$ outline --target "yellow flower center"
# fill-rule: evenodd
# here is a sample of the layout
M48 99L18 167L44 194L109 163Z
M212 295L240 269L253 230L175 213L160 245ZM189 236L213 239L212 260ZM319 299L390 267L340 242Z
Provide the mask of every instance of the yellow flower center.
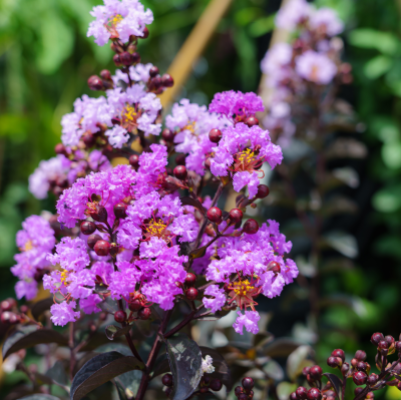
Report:
M61 277L60 280L62 284L66 284L66 281L68 277L68 272L67 270L63 270L61 273Z
M152 218L148 225L147 230L151 236L162 237L164 233L167 226L168 225L164 224L161 220L155 220Z
M195 132L195 127L196 123L195 122L191 122L182 129L184 130L188 130L192 133L194 134Z
M136 120L137 114L137 113L134 107L129 105L127 107L126 105L124 116L127 122L132 122Z
M238 157L238 161L245 164L250 164L254 159L255 155L248 147L247 149L241 152Z
M109 25L114 28L120 23L123 19L122 15L118 14L117 13L114 17L109 19Z
M242 281L234 282L232 285L233 290L237 296L247 296L249 292L253 290L255 287L250 284L249 280L246 280Z
M34 246L33 245L32 241L30 240L28 240L25 244L23 248L23 251L27 251L32 250Z

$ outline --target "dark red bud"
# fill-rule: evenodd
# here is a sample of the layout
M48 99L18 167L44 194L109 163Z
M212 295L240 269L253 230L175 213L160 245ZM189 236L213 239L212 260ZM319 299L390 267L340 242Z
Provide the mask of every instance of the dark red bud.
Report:
M139 168L139 156L135 154L129 157L129 162L132 167L136 170Z
M292 392L289 397L290 397L290 400L298 400L298 398L296 394L296 392Z
M315 380L321 380L322 374L323 372L321 367L317 365L310 367L310 376Z
M165 141L170 143L174 141L175 136L174 132L167 128L162 131L162 137Z
M104 206L97 204L95 207L95 209L90 209L89 212L90 216L96 221L99 222L103 222L107 221L107 211Z
M110 249L110 243L104 240L98 240L94 246L94 249L95 253L99 256L105 256L109 255Z
M150 308L142 308L138 313L138 317L143 320L148 320L151 316L152 313L151 312Z
M132 54L126 51L118 55L120 56L120 60L123 65L128 66L132 65L133 61L133 59Z
M175 159L175 163L178 165L185 165L186 163L186 155L184 154L178 154Z
M211 207L207 212L207 218L212 222L216 223L220 223L222 218L222 211L217 207Z
M187 273L185 280L185 284L189 285L190 286L194 285L195 281L196 283L196 279L197 279L195 274L191 273Z
M141 58L140 54L137 52L135 52L131 54L132 59L132 63L136 64L140 62Z
M95 244L99 241L102 240L101 236L99 234L96 234L88 236L87 243L89 248L94 249Z
M335 350L330 354L334 357L340 357L344 363L345 359L345 354L343 350L341 349L337 349Z
M149 31L147 27L145 27L143 31L143 36L139 36L139 38L145 39L149 37Z
M360 361L365 361L367 356L365 351L361 350L358 350L355 354L355 358Z
M367 368L367 363L363 361L361 361L357 363L356 369L360 371L364 371L365 372Z
M222 381L219 379L213 379L210 384L209 386L211 390L216 391L216 392L221 390L222 386Z
M120 203L119 203L114 206L114 213L117 219L118 218L122 219L126 218L127 214L126 213L127 208L127 204L126 204L122 202Z
M269 263L268 270L271 271L276 274L280 273L281 269L280 264L277 262L274 261ZM310 371L309 373L311 373L311 368Z
M268 196L270 191L269 190L268 186L262 184L258 186L258 191L256 197L262 199Z
M301 386L297 388L295 393L296 393L298 399L301 400L305 400L307 398L307 394L308 390L304 387Z
M209 133L209 137L210 141L214 143L218 143L221 140L222 136L222 132L218 129L212 129Z
M167 87L172 87L174 84L174 79L168 74L164 74L161 79L162 86Z
M131 311L138 311L143 308L143 307L140 300L136 299L133 299L133 300L129 302L128 306Z
M85 144L87 148L90 148L94 146L96 142L96 137L92 134L90 132L86 132L82 137L82 139Z
M235 387L235 388L234 392L237 397L242 393L243 393L243 389L242 386L239 386Z
M187 171L185 166L181 165L175 167L173 172L175 177L181 180L185 180L187 176Z
M149 71L149 75L151 78L156 77L159 73L159 68L155 66L152 66Z
M388 342L385 340L381 340L378 344L378 348L383 350L387 350L389 346Z
M252 219L248 219L245 223L243 229L244 232L248 234L254 234L258 232L259 228L258 222L256 220Z
M371 386L375 385L378 381L379 380L379 376L377 374L373 373L368 377L368 382Z
M342 365L342 359L338 357L329 357L327 360L328 367L329 366L333 368L341 367Z
M242 379L242 387L246 390L244 391L249 391L253 389L254 385L254 381L253 379L249 377L246 377Z
M114 317L115 321L119 323L122 323L126 321L127 315L124 311L120 310L119 310L115 312Z
M353 378L354 383L359 386L359 385L363 385L366 383L367 379L368 378L366 373L361 371L358 371L354 373Z
M241 222L243 217L243 213L240 209L236 208L233 208L229 213L229 217L230 219L233 224L237 224Z
M103 82L101 78L95 75L94 75L90 77L89 77L87 82L89 87L91 90L96 91L103 90L104 87Z
M315 388L312 388L308 390L307 395L307 399L310 400L320 400L322 399L322 395L319 389Z
M304 367L302 371L302 373L305 377L306 376L310 374L310 367Z
M101 78L107 80L112 80L110 71L105 69L100 72L100 74Z
M375 333L371 336L371 340L372 344L376 345L376 346L378 345L380 341L384 340L384 337L382 333Z
M65 146L61 143L58 143L55 147L55 153L58 154L66 155L67 153Z
M197 289L193 287L189 287L185 292L185 294L188 300L193 301L197 298L198 294L199 293Z
M121 57L120 59L120 54L116 54L113 56L113 60L116 66L118 67L122 66Z
M244 122L247 126L248 124L248 127L253 127L251 126L259 125L259 120L254 116L250 116L248 117L244 120Z
M86 235L90 235L95 232L96 228L96 226L93 222L89 221L83 221L80 226L80 231L81 229L82 234Z
M167 386L168 387L172 387L173 385L173 378L171 374L166 374L162 377L162 381L163 385Z

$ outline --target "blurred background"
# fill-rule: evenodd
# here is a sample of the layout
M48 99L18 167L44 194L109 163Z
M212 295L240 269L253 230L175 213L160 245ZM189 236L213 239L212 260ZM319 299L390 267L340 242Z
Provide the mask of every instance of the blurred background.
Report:
M320 316L324 329L317 342L308 320L308 307L291 300L290 291L275 301L261 303L261 308L274 314L269 330L280 336L292 336L316 344L317 358L324 361L334 347L351 352L363 347L374 350L368 343L371 333L378 331L398 337L401 330L399 314L401 299L399 284L401 276L401 138L399 121L401 113L401 44L400 40L401 0L321 0L314 3L335 8L346 24L344 59L353 65L354 81L341 95L352 104L364 129L358 138L368 147L369 157L352 163L360 178L359 186L347 193L358 205L358 210L353 216L338 219L335 224L350 235L346 245L353 247L353 263L335 274L323 274L320 286L324 293L342 293L346 301L325 310ZM99 0L0 0L0 287L1 299L13 295L15 281L10 272L16 247L15 235L25 217L43 210L54 211L54 198L39 203L27 190L28 178L40 161L54 156L54 145L60 141L62 115L72 110L73 100L85 93L92 95L86 85L87 77L105 68L114 69L109 48L97 46L85 36L90 18L89 11ZM268 48L274 26L274 16L280 5L280 0L234 0L202 56L193 65L190 76L179 96L207 105L216 92L227 90L257 91L261 77L260 62ZM153 10L156 21L150 26L150 38L141 42L142 61L157 64L162 72L166 71L210 0L148 0L142 2ZM291 240L291 229L284 224L287 216L282 212L274 217L283 224L284 231ZM12 386L14 377L7 375L3 384ZM393 392L387 392L387 399L397 398Z

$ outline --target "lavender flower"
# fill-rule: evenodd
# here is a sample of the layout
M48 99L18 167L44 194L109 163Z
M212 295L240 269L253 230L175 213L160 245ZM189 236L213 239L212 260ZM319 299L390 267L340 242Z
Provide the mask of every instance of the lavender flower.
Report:
M318 53L312 50L308 50L297 58L296 63L296 72L303 78L312 82L319 84L327 84L331 82L335 76L337 72L337 68L333 61L330 60L326 55Z
M300 24L308 20L309 17L312 12L312 8L311 7L306 0L290 0L285 6L281 8L276 17L276 26L280 28L291 32L295 30Z
M144 30L147 25L153 23L153 13L149 10L145 10L143 5L137 0L104 0L104 6L95 6L90 14L97 19L91 22L87 34L88 37L95 36L95 41L98 45L102 46L106 44L110 38L115 39L119 38L123 42L128 42L130 36L132 35L141 37L144 36Z

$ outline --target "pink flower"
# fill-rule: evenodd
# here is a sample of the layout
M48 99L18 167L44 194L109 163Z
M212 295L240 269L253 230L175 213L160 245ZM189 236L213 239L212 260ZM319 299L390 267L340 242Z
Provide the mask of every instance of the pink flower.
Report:
M260 319L260 314L256 311L245 311L245 314L242 314L241 311L237 311L238 316L236 321L233 325L234 330L238 333L238 334L243 335L243 328L245 327L246 331L251 332L249 333L257 334L259 330L258 324L257 323Z
M80 312L73 311L76 306L76 302L71 300L68 304L66 301L60 304L56 304L52 305L50 309L51 315L51 319L54 324L58 326L65 326L69 322L75 322L80 316Z
M210 309L214 313L217 311L222 309L226 302L226 297L224 289L220 289L218 285L211 285L206 288L204 292L205 296L212 296L215 298L211 298L203 297L202 301L205 307Z
M310 50L308 50L296 59L296 72L303 78L312 82L319 84L323 84L327 85L332 81L335 76L337 72L337 68L334 62L329 59L326 55Z

